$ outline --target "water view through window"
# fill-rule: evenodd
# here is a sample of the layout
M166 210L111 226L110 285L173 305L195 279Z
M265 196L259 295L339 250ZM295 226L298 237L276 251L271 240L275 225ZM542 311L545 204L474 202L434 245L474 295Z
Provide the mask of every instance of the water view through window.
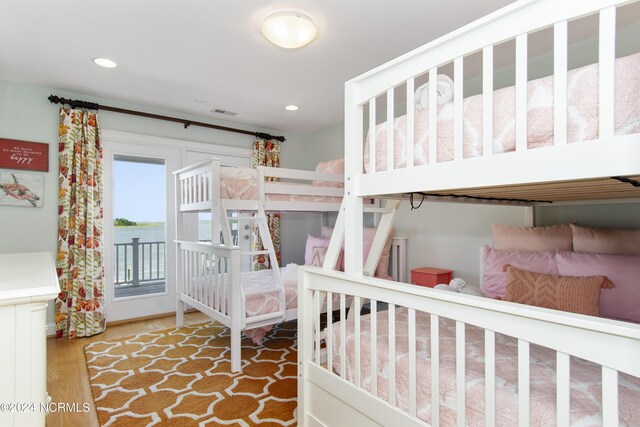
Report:
M115 298L120 298L166 292L166 211L165 164L163 159L121 155L115 155L113 166L114 258L114 278Z

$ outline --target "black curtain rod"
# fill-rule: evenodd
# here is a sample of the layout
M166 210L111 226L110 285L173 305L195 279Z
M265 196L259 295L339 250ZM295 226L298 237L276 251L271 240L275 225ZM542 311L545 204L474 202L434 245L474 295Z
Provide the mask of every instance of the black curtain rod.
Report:
M51 94L47 99L54 104L64 104L68 105L72 108L83 108L95 110L102 110L125 114L174 122L182 123L185 129L192 125L220 130L248 135L267 140L275 140L281 142L286 140L284 136L274 136L267 133L257 132L253 132L245 130L189 120L166 116L126 109L114 107L78 100L73 100L59 97Z

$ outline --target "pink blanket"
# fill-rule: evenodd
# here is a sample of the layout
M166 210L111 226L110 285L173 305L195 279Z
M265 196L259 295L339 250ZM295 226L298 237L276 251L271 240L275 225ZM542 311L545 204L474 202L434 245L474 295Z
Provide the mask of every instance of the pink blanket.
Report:
M556 424L555 351L532 344L530 350L531 364L530 425L544 427ZM602 425L600 401L601 393L600 381L601 371L599 366L583 360L571 357L571 425L594 426ZM496 381L497 425L506 426L517 425L517 341L511 337L496 335ZM466 329L466 426L484 426L484 330L468 325ZM440 409L441 425L456 425L455 327L455 322L441 318L440 323ZM430 319L428 314L416 313L417 391L418 417L428 423L431 418L430 346L428 337L430 329ZM406 308L396 310L396 387L397 407L406 411L408 407L408 341ZM619 383L620 425L633 426L640 425L640 379L620 374ZM377 366L378 397L388 402L388 312L382 310L378 313ZM362 316L361 321L361 370L362 386L366 391L371 391L370 336L370 316ZM352 321L347 321L346 349L347 355L345 378L354 382L354 330ZM333 341L333 366L340 374L340 323L334 323L332 327Z
M257 175L256 169L240 168L221 167L220 188L220 197L224 199L259 200L259 193ZM266 194L267 200L276 201L316 202L333 203L341 203L343 198L339 197L306 195L272 194Z
M567 112L568 142L586 141L598 139L598 63L568 71L568 107ZM640 133L640 72L640 53L615 60L615 135ZM553 85L553 75L528 82L528 148L553 145ZM493 154L515 150L515 86L493 91ZM463 99L464 118L463 123L463 157L482 156L482 131L483 95L475 95ZM438 109L437 148L437 162L453 160L453 102L449 102ZM428 163L429 121L429 110L425 109L415 112L414 137L414 164L419 165ZM406 168L406 116L394 118L394 150L393 155L395 168ZM387 124L383 123L376 126L376 171L382 171L387 169ZM364 146L364 170L369 173L369 153L370 131Z

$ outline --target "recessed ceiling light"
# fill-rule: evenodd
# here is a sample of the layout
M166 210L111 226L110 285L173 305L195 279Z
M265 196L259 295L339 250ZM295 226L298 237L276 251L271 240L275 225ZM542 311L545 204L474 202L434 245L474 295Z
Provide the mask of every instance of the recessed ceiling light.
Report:
M314 22L307 16L301 13L292 11L276 12L268 17L261 23L261 32L269 41L278 46L287 49L295 49L306 45L316 38L318 31Z
M117 63L114 61L110 59L101 57L97 57L92 59L93 62L97 65L107 68L113 68L117 67Z
M288 105L283 108L288 111L295 111L299 110L300 107L296 105Z

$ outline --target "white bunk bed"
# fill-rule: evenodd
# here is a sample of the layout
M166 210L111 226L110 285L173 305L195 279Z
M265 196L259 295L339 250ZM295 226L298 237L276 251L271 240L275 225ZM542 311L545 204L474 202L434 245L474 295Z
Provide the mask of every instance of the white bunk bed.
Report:
M608 426L640 424L640 326L636 324L381 281L366 276L371 264L362 262L362 200L366 197L386 197L391 211L411 193L427 199L524 205L528 224L533 226L533 206L540 202L618 199L640 200L640 128L620 125L616 91L625 90L616 72L622 66L616 58L616 20L631 1L609 0L580 1L521 0L345 83L345 196L324 267L299 270L299 426L450 425L546 425L538 417L542 409L561 427L577 421L573 374L586 375L575 363L589 365L596 391L589 397L596 408L583 422ZM568 27L573 20L593 15L598 35L596 138L579 142L569 141L571 114ZM545 28L553 30L553 88L551 115L554 130L550 146L531 148L528 127L528 65L528 37ZM494 152L495 101L501 97L494 89L494 47L508 41L515 41L514 132L514 152ZM482 105L479 157L467 157L464 142L467 99L463 99L463 68L470 55L482 55ZM453 63L452 140L438 143L437 85L439 67ZM425 136L415 134L414 91L418 77L429 74L428 146L414 149L414 141ZM402 141L396 141L398 121L394 111L394 96L406 89L407 113ZM542 406L538 385L541 378L535 364L540 362L540 348L551 365L551 377L541 379L548 387L543 397L552 401ZM322 306L341 308L340 321L321 332ZM376 125L386 129L384 168L376 160ZM345 274L330 270L343 238L345 249ZM500 371L506 361L498 346L508 345L513 376L506 382ZM386 97L386 122L378 125L376 102ZM438 162L442 144L448 144L454 158ZM372 314L364 316L356 309L368 301ZM393 216L381 224L378 234L384 234ZM348 299L354 300L347 320L346 309ZM425 164L415 153L429 153ZM384 239L377 236L371 251ZM630 76L638 81L637 66ZM375 310L384 302L387 311ZM371 367L377 367L378 375L371 375Z
M231 371L241 371L241 333L251 331L261 338L260 328L298 318L296 281L286 283L281 274L288 269L280 269L267 223L266 212L324 212L339 211L344 189L334 184L343 182L343 174L336 174L260 166L256 169L225 167L217 157L174 171L176 183L176 197L177 305L176 312L178 325L183 325L185 305L189 305L231 328ZM233 241L230 223L239 220L255 221L265 250L241 252L240 247ZM211 212L212 242L185 239L185 213ZM391 247L391 269L395 280L406 280L406 238L395 238ZM267 255L274 269L258 271L241 272L241 256Z

